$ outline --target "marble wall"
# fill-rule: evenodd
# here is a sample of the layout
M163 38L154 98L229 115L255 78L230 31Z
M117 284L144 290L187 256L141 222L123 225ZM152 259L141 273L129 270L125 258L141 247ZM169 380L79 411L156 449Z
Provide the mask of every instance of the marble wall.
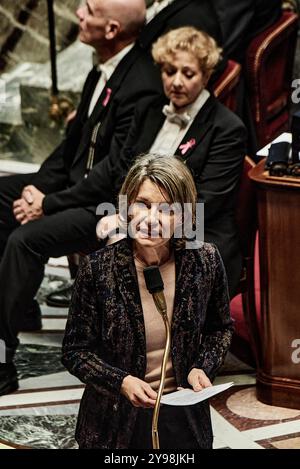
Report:
M48 60L49 54L48 23L47 18L47 0L19 0L16 2L9 0L1 0L0 7L0 71L7 71L20 62L44 62ZM58 51L63 49L73 41L77 35L77 20L75 12L80 0L54 0L55 15L56 21L56 31L57 47Z
M47 0L19 0L15 2L8 0L0 0L0 77L4 83L5 99L0 102L0 159L30 162L40 164L60 142L64 134L64 126L49 119L51 76L49 58L48 19ZM78 21L75 12L80 0L54 0L54 7L56 23L57 59L58 84L60 92L76 105L86 76L92 65L92 57L89 48L75 41L78 31ZM81 65L78 71L78 60Z

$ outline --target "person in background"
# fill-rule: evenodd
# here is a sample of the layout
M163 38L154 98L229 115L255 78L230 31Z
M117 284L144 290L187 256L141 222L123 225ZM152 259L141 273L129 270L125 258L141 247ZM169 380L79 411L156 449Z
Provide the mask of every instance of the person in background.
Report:
M130 170L119 194L127 197L128 207L129 236L86 257L80 266L75 285L63 343L62 361L68 370L86 384L80 407L75 438L81 448L129 449L151 449L151 420L159 383L161 363L165 345L165 335L163 322L145 285L143 270L146 266L158 265L163 279L168 314L172 330L171 351L167 365L165 393L175 391L178 387L191 388L196 392L211 385L229 347L233 330L230 316L228 291L225 271L220 254L214 245L200 242L196 249L187 249L184 229L175 236L184 219L184 205L191 204L190 217L195 222L197 193L193 177L185 164L178 159L166 156L146 155L137 160ZM213 439L208 400L192 406L178 407L162 405L159 421L160 444L162 449L184 449L211 448ZM165 210L175 204L182 210Z
M147 22L140 36L139 41L142 47L150 50L154 42L163 34L173 29L187 26L191 26L204 31L214 38L219 45L223 48L223 36L220 21L215 8L214 1L206 0L159 0L153 2L147 12ZM226 67L227 61L226 51L221 59L218 63L210 80L210 85L219 78Z
M258 145L256 132L249 100L249 84L247 78L247 73L245 65L247 49L253 39L276 22L282 14L282 0L239 0L235 2L228 0L213 0L217 17L222 31L223 41L223 48L228 58L236 61L242 65L242 68L237 98L236 108L236 112L241 118L247 127L248 133L247 153L256 161L257 157ZM255 94L255 90L251 90L251 94Z
M226 68L228 59L234 60L244 65L245 61L247 48L253 38L273 24L279 19L282 13L282 0L240 0L233 2L229 0L157 0L149 3L153 4L148 10L148 22L143 31L140 39L143 46L150 49L154 41L161 35L169 30L184 26L193 26L210 34L223 49L223 57L210 79L209 88L219 79ZM241 80L238 87L237 102L235 112L242 119L248 130L247 152L254 160L258 149L256 133L248 99L246 77L242 66Z
M148 9L147 18L148 22L143 31L141 38L141 43L148 47L160 36L169 30L184 26L192 26L205 31L214 38L223 49L223 54L226 58L235 60L243 64L246 50L251 40L258 34L276 22L279 18L282 12L282 0L240 0L233 2L229 0L215 0L211 1L205 0L158 0L150 2L151 6Z
M244 63L246 51L252 39L277 21L280 17L282 13L282 0L239 0L235 2L228 0L213 0L215 10L221 28L223 40L223 47L228 57L242 64Z

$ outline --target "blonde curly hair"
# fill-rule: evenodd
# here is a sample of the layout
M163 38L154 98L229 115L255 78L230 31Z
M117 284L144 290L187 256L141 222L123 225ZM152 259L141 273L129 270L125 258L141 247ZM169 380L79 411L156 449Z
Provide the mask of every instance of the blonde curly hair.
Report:
M198 59L200 69L205 77L209 78L221 57L222 49L218 47L216 41L204 31L200 31L193 27L182 27L170 31L159 38L152 46L152 55L155 62L161 66L169 60L173 58L177 51L182 51L191 53Z

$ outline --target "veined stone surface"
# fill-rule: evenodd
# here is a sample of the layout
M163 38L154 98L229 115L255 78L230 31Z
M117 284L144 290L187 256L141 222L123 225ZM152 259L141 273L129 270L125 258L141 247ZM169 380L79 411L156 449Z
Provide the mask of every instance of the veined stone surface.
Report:
M0 103L0 122L8 124L18 125L22 125L20 85L41 88L48 90L50 96L51 82L51 78L50 63L41 64L35 63L24 62L19 64L12 70L1 75L2 87L2 99ZM87 75L92 66L92 48L83 44L78 41L76 41L63 51L57 55L58 87L61 92L70 91L76 93L80 93L84 82ZM31 103L36 106L36 101L34 98ZM33 95L36 94L33 89Z
M10 69L17 64L25 61L36 62L44 62L48 60L49 54L48 19L47 2L43 0L18 0L18 2L14 2L10 0L1 0L0 9L0 55L2 63L0 61L0 69ZM79 3L79 0L54 0L54 6L56 25L56 32L57 50L60 51L71 43L75 38L77 34L77 27L78 21L75 14L76 9Z

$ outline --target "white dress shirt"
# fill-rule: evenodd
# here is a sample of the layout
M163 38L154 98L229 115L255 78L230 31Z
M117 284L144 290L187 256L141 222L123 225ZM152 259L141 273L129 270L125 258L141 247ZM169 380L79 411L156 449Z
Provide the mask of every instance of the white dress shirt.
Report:
M147 23L151 21L158 13L170 4L174 2L174 0L160 0L162 1L155 0L153 4L147 9L147 13L146 18Z
M172 103L164 107L163 111L167 116L164 123L150 149L150 153L161 155L173 156L181 142L191 126L196 116L207 100L210 95L209 91L204 88L195 101L184 109L183 109L181 113L178 113ZM184 114L185 123L180 123L180 114ZM178 123L175 116L179 116Z
M110 78L114 72L118 65L128 52L134 47L134 43L127 46L114 56L112 57L104 63L98 65L97 68L98 71L102 71L98 82L96 86L92 97L90 103L89 107L88 116L91 115L98 100L107 82Z

